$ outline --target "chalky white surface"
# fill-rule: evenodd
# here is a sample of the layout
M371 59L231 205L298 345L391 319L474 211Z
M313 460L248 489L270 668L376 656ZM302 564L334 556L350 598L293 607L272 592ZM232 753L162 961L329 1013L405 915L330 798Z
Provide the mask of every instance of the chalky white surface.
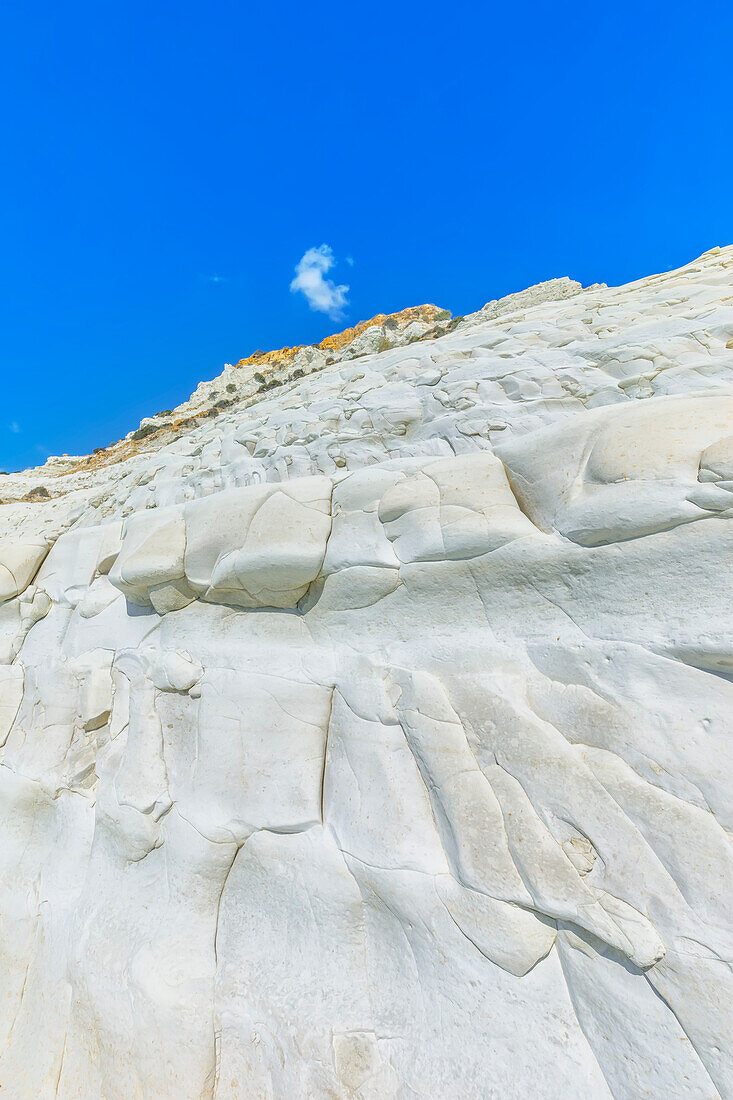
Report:
M0 507L0 1084L5 1100L249 1098L702 1098L733 1097L733 861L731 849L733 750L733 249L723 249L665 276L472 316L446 336L340 361L226 411L175 441L100 470L46 478L49 499ZM0 480L0 496L39 484L38 471Z

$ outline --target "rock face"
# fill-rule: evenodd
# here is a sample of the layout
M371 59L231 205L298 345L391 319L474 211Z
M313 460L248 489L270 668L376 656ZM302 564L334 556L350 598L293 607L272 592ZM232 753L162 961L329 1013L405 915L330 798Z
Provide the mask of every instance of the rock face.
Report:
M171 414L183 427L138 433L98 460L67 459L0 480L0 1082L3 1097L126 1100L343 1098L733 1097L733 854L731 850L733 750L733 249L715 250L684 269L617 289L554 283L435 330L439 317L359 328L328 364L316 348L299 376L246 389L259 359L228 369L208 392L241 386L225 407L203 402ZM373 328L392 332L392 346L375 354Z

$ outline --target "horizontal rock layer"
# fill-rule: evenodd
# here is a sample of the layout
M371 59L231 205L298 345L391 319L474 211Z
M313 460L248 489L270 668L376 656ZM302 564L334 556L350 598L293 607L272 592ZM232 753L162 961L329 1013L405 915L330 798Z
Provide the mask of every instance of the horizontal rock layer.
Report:
M379 352L363 349L187 425L115 452L102 467L75 461L0 479L0 1084L3 1096L164 1100L309 1097L724 1097L733 1095L732 868L733 625L729 577L733 536L733 249L713 251L682 270L615 289L560 284L481 311L445 332Z

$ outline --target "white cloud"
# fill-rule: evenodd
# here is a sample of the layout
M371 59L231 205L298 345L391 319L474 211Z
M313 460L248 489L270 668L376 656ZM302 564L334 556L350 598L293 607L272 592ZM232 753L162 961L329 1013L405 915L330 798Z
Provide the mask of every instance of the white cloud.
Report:
M322 243L321 247L308 249L295 267L296 274L289 287L292 293L302 292L312 310L325 313L335 320L340 318L344 308L348 303L346 295L349 290L349 285L337 285L330 279L324 278L325 274L336 264L332 250L328 245Z
M15 434L19 434L21 431L21 427L17 421L12 421L9 425L9 429L11 433Z

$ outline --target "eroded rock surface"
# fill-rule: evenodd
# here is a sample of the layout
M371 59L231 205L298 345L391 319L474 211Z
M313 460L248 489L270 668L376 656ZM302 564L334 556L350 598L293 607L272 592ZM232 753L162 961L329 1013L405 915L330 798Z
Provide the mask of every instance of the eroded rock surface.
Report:
M362 326L315 349L291 349L289 381L247 388L209 417L201 386L177 432L139 431L100 461L61 460L0 480L0 1078L4 1098L151 1100L289 1098L733 1097L733 855L731 851L733 748L733 249L714 250L686 268L620 288L580 288L561 279L436 330L438 311ZM209 384L214 400L239 373L273 361L258 355Z

